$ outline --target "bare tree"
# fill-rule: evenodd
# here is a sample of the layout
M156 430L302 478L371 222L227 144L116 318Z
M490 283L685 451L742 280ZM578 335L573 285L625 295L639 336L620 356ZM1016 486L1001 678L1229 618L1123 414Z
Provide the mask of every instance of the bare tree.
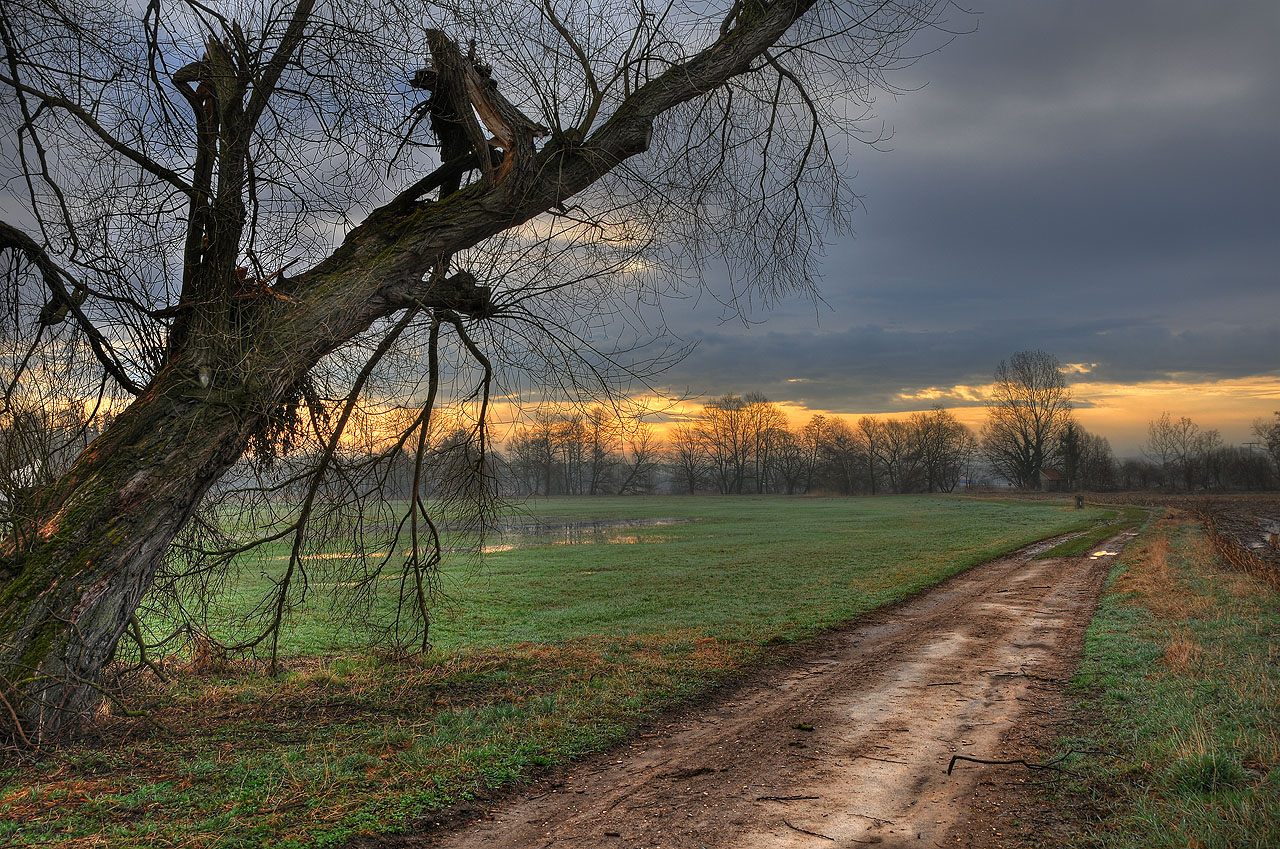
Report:
M813 490L818 479L828 424L828 418L821 414L815 414L802 428L797 438L802 458L803 491L809 492Z
M559 493L571 495L580 495L586 493L590 446L588 439L588 431L582 415L573 414L560 417L556 424L553 434L554 455L559 459L558 467L561 484Z
M691 495L696 494L710 479L710 466L707 452L704 445L700 428L691 423L672 426L667 441L666 462L671 474L673 485L676 491Z
M1117 464L1109 442L1106 438L1079 427L1078 454L1075 469L1075 483L1077 488L1096 491L1103 491L1114 489L1117 484Z
M391 528L405 559L358 558L366 598L385 569L399 569L404 603L388 628L397 638L426 645L429 572L439 557L439 514L422 492L435 433L468 433L455 452L474 479L447 488L467 497L484 491L486 432L494 375L519 370L506 392L532 385L566 393L625 371L625 303L644 305L685 282L711 257L733 269L734 299L812 286L807 259L824 229L851 205L837 165L869 89L904 58L907 39L938 19L934 0L725 2L693 5L546 0L513 4L247 0L232 6L47 0L0 6L0 102L5 114L5 207L15 213L0 229L11 333L32 355L58 362L85 398L104 397L115 419L64 475L40 488L0 558L0 715L10 736L35 741L54 738L96 703L101 672L141 600L184 574L189 580L234 563L263 538L290 541L292 555L259 609L262 630L239 645L272 645L291 601L308 586L306 557L326 519L358 540L372 527ZM349 496L387 473L378 456L408 447L415 452L412 494L405 504L351 508ZM376 442L386 448L344 466L345 433L389 398L419 411ZM232 490L274 519L267 528L198 519L201 503L231 504ZM291 451L314 460L303 467L271 463ZM288 505L270 496L290 487L304 495ZM29 376L21 357L9 385Z
M802 457L801 477L804 492L825 491L848 495L859 491L862 478L861 471L864 465L864 456L853 429L842 419L816 415L802 428L797 439Z
M883 473L882 460L886 438L883 422L870 416L864 416L859 419L855 435L866 470L870 495L876 495L878 491L878 482Z
M619 472L618 495L652 493L658 484L658 473L661 466L659 444L652 427L640 419L622 429L622 439L624 443L618 463Z
M748 410L748 403L742 396L726 394L706 404L697 422L698 442L706 456L711 480L720 495L741 494L747 481L749 466L753 460L754 436Z
M554 409L539 409L526 416L526 423L515 428L508 442L509 466L515 477L515 494L578 495L598 495L613 490L618 467L622 462L621 450L624 427L621 412L601 404L595 404L580 412L571 406Z
M715 488L722 494L762 493L768 490L776 469L775 449L783 445L778 435L789 430L785 414L762 394L752 392L744 395L726 394L706 404L696 422L699 433L698 443L704 452Z
M984 455L993 468L1016 487L1039 490L1041 473L1056 460L1057 438L1071 417L1071 394L1057 357L1042 351L1020 351L998 365L988 411L988 419L982 431L981 445Z
M918 487L923 473L922 447L917 429L911 421L899 419L887 419L881 423L881 436L877 458L885 474L891 493L911 492Z
M806 482L809 475L809 457L801 437L784 427L770 429L765 438L769 447L769 462L767 467L770 480L769 491L776 493L791 495L806 491Z
M555 418L543 411L539 411L532 416L530 423L517 430L510 441L510 464L521 486L517 487L517 494L552 494L555 479L556 461L556 447L555 443L557 424Z
M953 492L976 449L976 441L969 429L957 420L952 413L940 407L929 411L912 414L911 419L926 490L930 492Z
M1259 418L1252 423L1252 431L1270 458L1276 474L1280 476L1280 410L1270 420Z
M1148 437L1141 448L1145 456L1157 464L1166 485L1175 490L1181 485L1188 490L1198 485L1205 489L1210 485L1207 474L1206 460L1213 451L1221 447L1222 442L1219 432L1213 429L1205 430L1187 416L1174 420L1166 410L1158 419L1149 422Z
M1157 467L1165 484L1175 489L1178 478L1178 439L1175 431L1182 422L1175 423L1167 411L1161 414L1160 418L1149 422L1147 438L1141 448L1143 455ZM1183 421L1187 425L1192 425L1191 420L1184 417Z
M611 483L620 461L621 423L618 416L602 405L595 405L584 415L584 430L586 435L587 495L603 494L612 488Z
M769 401L763 394L754 392L744 395L745 424L748 432L748 445L752 461L752 476L757 494L768 491L779 461L778 451L786 446L786 441L780 434L789 434L789 424L785 415L777 405Z

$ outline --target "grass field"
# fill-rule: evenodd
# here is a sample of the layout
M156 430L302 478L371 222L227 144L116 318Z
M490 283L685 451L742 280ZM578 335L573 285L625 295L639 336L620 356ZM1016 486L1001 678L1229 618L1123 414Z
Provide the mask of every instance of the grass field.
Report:
M1068 808L1075 845L1111 849L1261 849L1280 846L1280 596L1262 583L1231 569L1213 549L1196 523L1185 519L1163 519L1124 552L1089 632L1085 660L1076 682L1078 701L1072 737L1062 747L1096 754L1076 756L1065 764L1084 778L1054 801Z
M971 565L1048 535L1091 527L1105 512L1049 502L1015 503L951 497L896 497L875 499L689 498L556 499L531 502L524 511L553 522L667 518L689 521L645 527L586 544L519 547L486 556L483 566L447 566L439 576L446 600L432 625L433 653L404 661L358 650L347 621L312 597L282 644L287 658L283 674L269 678L255 661L232 661L216 672L182 671L180 657L169 659L170 683L135 673L128 703L146 717L111 716L92 740L0 767L0 843L22 846L292 847L334 845L357 833L395 830L452 803L617 742L659 712L699 696L768 657L772 646L793 641L907 596ZM223 606L231 615L263 578L250 570L233 584Z

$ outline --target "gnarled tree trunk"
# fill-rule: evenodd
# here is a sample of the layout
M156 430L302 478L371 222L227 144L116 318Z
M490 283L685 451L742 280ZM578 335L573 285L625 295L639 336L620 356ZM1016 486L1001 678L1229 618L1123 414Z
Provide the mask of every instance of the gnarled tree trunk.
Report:
M193 512L203 494L241 454L255 420L228 406L208 403L197 382L173 367L163 372L54 486L40 494L32 509L32 536L7 559L5 581L0 591L0 631L6 638L0 649L0 689L18 734L32 744L55 738L97 704L100 674L160 565L171 540Z

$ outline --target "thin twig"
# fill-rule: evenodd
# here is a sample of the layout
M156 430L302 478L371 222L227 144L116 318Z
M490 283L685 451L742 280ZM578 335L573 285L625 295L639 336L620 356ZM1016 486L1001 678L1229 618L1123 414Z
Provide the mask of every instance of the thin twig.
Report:
M140 662L153 672L162 682L168 683L169 679L155 662L147 656L145 642L141 630L140 623L136 612L130 615L128 632L137 645L139 653Z
M908 762L898 760L883 758L862 754L858 754L851 756L854 758L870 759L871 760L895 764L908 764Z
M782 822L788 827L798 832L833 842L835 842L835 838L799 827L792 824L784 818Z
M3 690L0 690L0 703L6 708L12 719L12 727L21 741L23 746L28 749L34 748L30 740L27 736L22 726L22 722L13 706L4 695Z

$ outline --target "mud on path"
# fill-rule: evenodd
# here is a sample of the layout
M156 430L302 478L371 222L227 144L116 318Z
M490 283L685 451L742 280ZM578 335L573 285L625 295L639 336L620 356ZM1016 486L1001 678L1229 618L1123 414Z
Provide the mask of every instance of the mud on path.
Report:
M1111 557L1032 560L1052 543L1044 542L972 569L903 604L826 635L786 665L754 675L716 704L705 706L634 741L631 746L579 764L543 787L506 801L479 820L449 832L402 838L404 845L455 847L667 847L671 849L851 846L909 847L1002 845L999 783L991 778L997 768L961 761L950 776L945 771L954 754L989 760L1028 757L1026 732L1049 724L1044 683L1069 678ZM1122 540L1104 546L1114 553Z

